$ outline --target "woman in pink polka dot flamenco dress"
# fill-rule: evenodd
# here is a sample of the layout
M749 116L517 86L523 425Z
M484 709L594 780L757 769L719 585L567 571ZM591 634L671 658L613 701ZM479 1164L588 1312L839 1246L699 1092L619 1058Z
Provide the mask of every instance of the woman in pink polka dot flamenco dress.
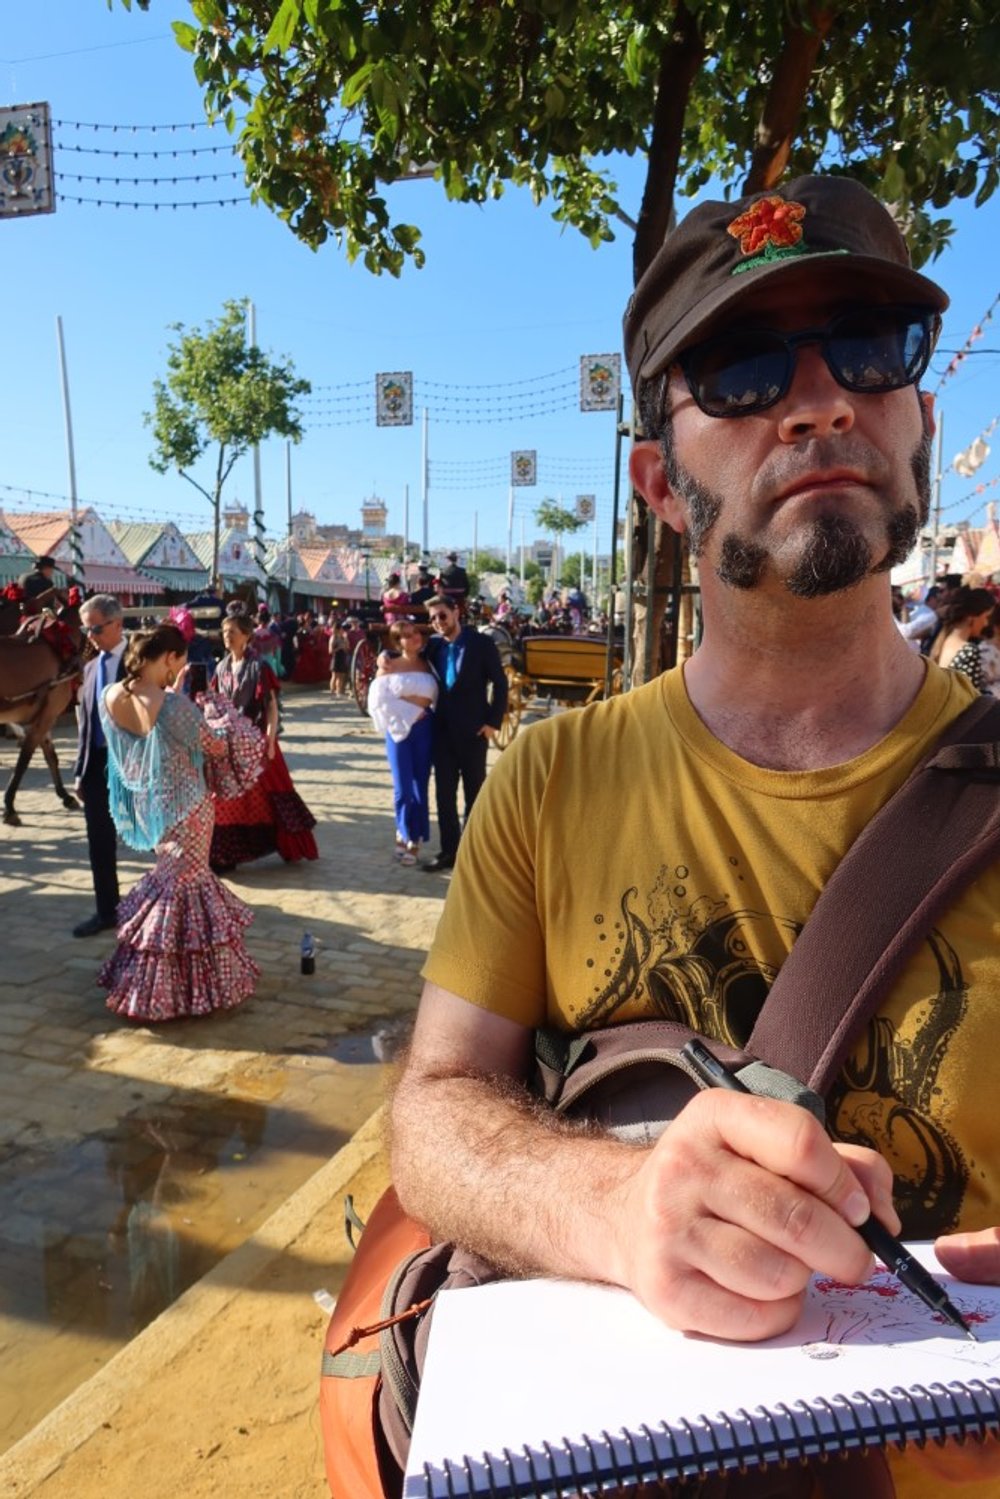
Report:
M107 743L110 808L120 837L132 848L157 851L156 864L118 906L118 946L99 972L98 982L108 990L107 1008L128 1019L150 1022L205 1015L241 1005L253 991L259 970L245 948L244 931L252 919L252 910L213 874L208 863L215 815L210 783L224 795L253 782L263 766L264 743L259 731L211 694L193 702L181 690L187 653L185 637L173 623L131 635L123 680L104 690L99 714Z

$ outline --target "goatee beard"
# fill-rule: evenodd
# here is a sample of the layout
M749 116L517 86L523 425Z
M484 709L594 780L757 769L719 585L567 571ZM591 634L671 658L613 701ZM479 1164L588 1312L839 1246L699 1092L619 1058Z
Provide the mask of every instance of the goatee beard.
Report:
M855 588L867 575L887 572L905 560L915 546L930 511L930 472L932 439L926 414L921 406L923 434L909 461L918 503L905 505L886 520L887 553L881 561L873 564L871 544L851 519L837 514L821 516L814 523L794 569L784 580L788 592L805 600ZM722 512L724 499L680 467L671 444L664 452L668 480L688 506L688 538L692 555L698 559ZM733 531L723 537L716 573L722 583L745 592L759 586L771 554L766 547Z

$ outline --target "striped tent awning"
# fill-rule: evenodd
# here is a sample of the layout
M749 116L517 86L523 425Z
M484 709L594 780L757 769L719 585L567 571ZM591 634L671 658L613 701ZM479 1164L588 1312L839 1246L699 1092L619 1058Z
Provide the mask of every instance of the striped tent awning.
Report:
M94 564L84 561L83 569L85 586L88 593L105 592L113 594L146 595L152 596L161 595L165 592L164 585L155 579L141 575L132 568L105 564Z
M141 575L161 584L168 590L194 596L205 588L209 580L209 573L207 569L199 570L149 566L141 566Z
M334 582L293 576L291 586L293 594L309 597L349 600L353 602L364 598L364 589L355 584ZM279 572L270 575L270 581L280 584L284 589L288 585Z

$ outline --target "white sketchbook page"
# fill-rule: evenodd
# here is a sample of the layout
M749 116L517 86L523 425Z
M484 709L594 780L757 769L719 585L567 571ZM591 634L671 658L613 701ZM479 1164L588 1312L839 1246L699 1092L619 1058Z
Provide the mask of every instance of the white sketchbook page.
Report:
M764 1343L736 1344L686 1336L662 1325L626 1291L602 1285L556 1280L516 1281L440 1293L436 1304L407 1470L420 1480L405 1493L423 1493L423 1466L512 1450L591 1435L729 1412L903 1386L1000 1377L1000 1288L965 1285L941 1272L930 1245L910 1245L915 1255L934 1270L981 1340L975 1344L934 1315L883 1268L863 1287L843 1286L815 1276L800 1321L792 1332Z

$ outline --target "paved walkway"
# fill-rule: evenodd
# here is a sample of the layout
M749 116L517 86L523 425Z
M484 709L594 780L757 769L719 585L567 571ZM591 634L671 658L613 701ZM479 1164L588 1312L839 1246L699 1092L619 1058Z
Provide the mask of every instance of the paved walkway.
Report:
M134 1267L128 1264L126 1216L138 1197L150 1198L145 1167L176 1179L161 1194L180 1240L182 1287L244 1240L350 1136L381 1099L385 1078L366 1037L411 1014L420 988L419 970L447 888L447 878L400 867L392 857L391 785L381 742L353 704L294 689L287 695L283 744L297 787L318 818L319 861L286 866L275 856L236 873L230 883L256 910L248 945L263 971L255 997L241 1012L157 1027L137 1027L109 1016L93 976L114 935L75 941L71 927L94 909L82 815L61 809L41 762L30 771L18 797L21 829L0 828L0 1227L0 1282L24 1288L14 1303L14 1333L0 1320L6 1367L0 1374L0 1406L14 1413L13 1425L0 1435L0 1450L19 1437L84 1377L78 1360L51 1357L47 1340L72 1329L74 1307L87 1307L78 1328L89 1375L160 1307L136 1308ZM319 942L315 975L299 974L299 943L306 927ZM126 890L150 862L124 849L119 871ZM32 1323L36 1339L19 1360L17 1323ZM73 733L67 724L58 743L62 766L72 763ZM14 745L0 740L0 775L5 780L13 763ZM355 1046L337 1037L363 1031Z

